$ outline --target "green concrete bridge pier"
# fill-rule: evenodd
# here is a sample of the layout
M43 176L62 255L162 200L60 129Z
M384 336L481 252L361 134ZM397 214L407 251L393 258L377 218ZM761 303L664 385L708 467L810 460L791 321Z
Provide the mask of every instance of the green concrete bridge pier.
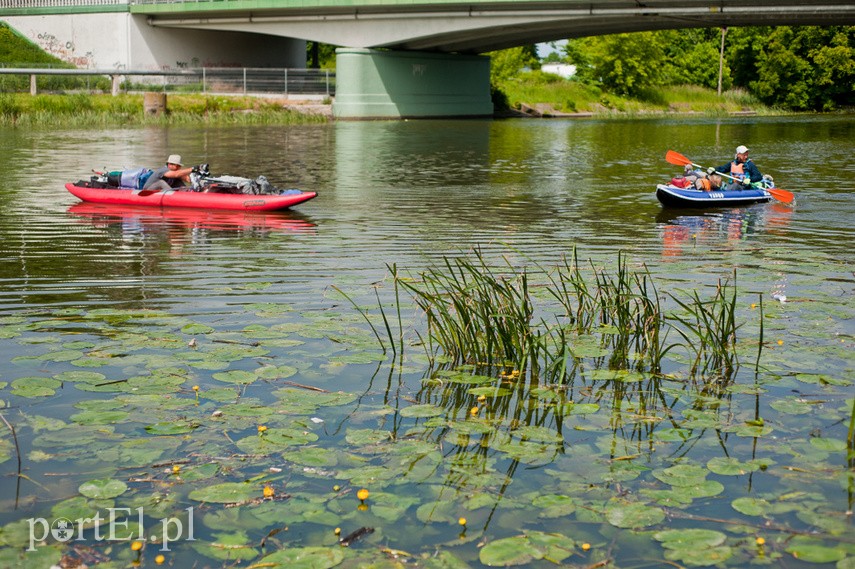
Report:
M336 94L333 106L333 115L343 119L426 118L449 117L478 117L491 116L493 112L490 90L490 58L485 56L411 51L378 50L363 48L338 48L336 52L337 61Z

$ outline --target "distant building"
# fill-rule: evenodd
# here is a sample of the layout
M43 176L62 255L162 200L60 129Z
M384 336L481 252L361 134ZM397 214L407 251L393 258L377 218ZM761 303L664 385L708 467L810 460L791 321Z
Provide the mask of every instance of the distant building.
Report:
M551 73L566 78L570 78L575 75L577 67L571 64L550 63L541 65L541 71L545 73Z

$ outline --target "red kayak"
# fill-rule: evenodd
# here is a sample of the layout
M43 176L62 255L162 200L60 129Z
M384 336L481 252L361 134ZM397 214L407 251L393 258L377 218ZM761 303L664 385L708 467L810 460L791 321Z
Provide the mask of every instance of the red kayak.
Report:
M285 190L277 194L259 194L259 195L171 190L163 191L142 190L126 188L99 188L86 181L81 181L74 183L66 183L66 189L81 200L94 203L142 206L173 207L225 210L256 211L268 211L283 210L310 200L317 196L317 192L306 192L298 190Z

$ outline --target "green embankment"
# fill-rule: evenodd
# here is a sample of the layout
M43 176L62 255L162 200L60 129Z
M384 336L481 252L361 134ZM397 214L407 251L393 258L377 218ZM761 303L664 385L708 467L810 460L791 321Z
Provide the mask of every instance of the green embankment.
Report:
M501 82L494 87L494 93L499 92L498 100L493 96L498 108L504 105L510 110L519 110L528 107L547 114L571 114L590 113L597 116L680 113L698 113L715 115L748 112L763 114L779 113L780 111L767 107L745 91L738 90L726 91L720 96L713 90L698 86L666 86L646 93L640 98L625 98L603 91L596 87L535 70Z
M143 94L122 94L118 95L78 93L66 94L42 94L34 96L27 94L0 94L0 125L11 126L89 126L163 124L177 124L201 122L213 124L299 124L324 122L329 119L319 114L303 113L283 105L280 100L251 97L234 97L193 94L167 94L166 113L157 115L144 113Z

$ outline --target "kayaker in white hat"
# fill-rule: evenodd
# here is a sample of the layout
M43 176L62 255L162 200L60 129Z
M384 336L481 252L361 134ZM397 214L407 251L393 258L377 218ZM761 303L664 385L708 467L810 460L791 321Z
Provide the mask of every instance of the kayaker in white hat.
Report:
M190 176L194 167L182 168L182 159L180 155L172 154L167 157L165 166L158 169L154 170L142 189L167 190L181 187L190 184Z
M733 161L721 166L714 168L710 167L707 171L708 176L718 173L728 174L733 178L732 183L726 185L724 189L729 190L736 190L746 188L750 188L751 184L762 181L763 176L759 170L753 162L748 156L749 150L745 145L738 145L735 150L735 156Z

